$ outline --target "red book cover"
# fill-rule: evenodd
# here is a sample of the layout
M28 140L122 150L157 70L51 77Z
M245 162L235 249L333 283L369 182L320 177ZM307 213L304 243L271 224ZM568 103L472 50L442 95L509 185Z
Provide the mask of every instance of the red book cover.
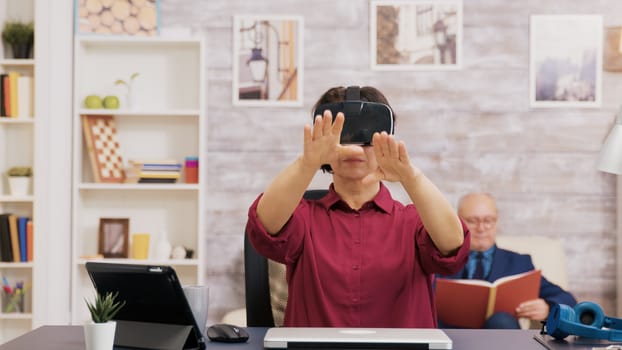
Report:
M541 280L541 270L533 270L528 272L501 278L491 283L483 280L461 279L451 279L437 278L435 292L438 318L448 325L466 328L481 328L487 318L496 312L504 311L515 315L515 309L522 302L538 298Z

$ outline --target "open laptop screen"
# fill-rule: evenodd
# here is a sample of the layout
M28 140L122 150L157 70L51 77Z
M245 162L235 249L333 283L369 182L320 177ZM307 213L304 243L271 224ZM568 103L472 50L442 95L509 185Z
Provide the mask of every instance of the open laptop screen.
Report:
M204 348L204 340L196 324L192 312L176 274L173 268L169 266L158 266L86 262L86 268L96 290L101 294L118 292L118 299L127 302L114 319L118 321L126 321L163 324L170 325L192 326L192 330L186 341L183 349L193 349Z

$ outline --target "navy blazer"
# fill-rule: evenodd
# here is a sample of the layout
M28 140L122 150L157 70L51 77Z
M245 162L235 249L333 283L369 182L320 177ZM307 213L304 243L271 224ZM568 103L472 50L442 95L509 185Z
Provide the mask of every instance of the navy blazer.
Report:
M502 277L508 276L530 271L535 269L530 255L526 254L521 254L503 249L497 247L493 255L491 269L489 274L485 280L492 282ZM564 304L573 307L577 303L574 297L557 285L549 281L542 275L539 297L545 300L550 307L555 304ZM441 276L444 278L459 279L463 277L465 266L457 273L450 276Z

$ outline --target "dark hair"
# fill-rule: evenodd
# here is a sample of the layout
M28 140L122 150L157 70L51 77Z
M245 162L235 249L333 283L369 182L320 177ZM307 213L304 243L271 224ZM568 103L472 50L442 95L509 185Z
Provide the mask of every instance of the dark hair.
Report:
M324 93L313 106L312 113L321 105L324 104L340 102L345 101L346 87L339 86L331 88ZM395 114L386 97L376 88L369 86L364 86L360 88L360 97L362 101L371 102L376 102L386 104L392 111L394 126L395 124ZM320 167L322 171L332 173L332 167L328 164L324 164ZM313 120L315 120L315 115L313 115Z

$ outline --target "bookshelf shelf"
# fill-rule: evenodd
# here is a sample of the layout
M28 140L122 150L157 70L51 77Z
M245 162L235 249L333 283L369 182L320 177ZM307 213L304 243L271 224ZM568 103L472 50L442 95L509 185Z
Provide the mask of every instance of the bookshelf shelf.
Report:
M161 265L184 266L193 266L198 265L199 261L198 259L181 259L157 260L149 259L145 260L133 259L115 259L108 258L104 259L78 259L77 264L82 265L89 261L93 261L110 263L125 264L131 264L154 265Z
M5 320L31 320L34 316L30 313L0 313L0 319Z
M191 191L196 191L200 189L198 184L124 184L111 184L89 183L82 183L77 186L82 191L92 190L93 191L106 191L110 190L127 191Z
M142 116L147 117L162 116L166 117L167 116L196 117L200 116L200 111L194 109L172 110L138 110L116 109L80 109L78 114L85 115L104 115L127 116Z
M18 124L33 125L36 119L32 118L15 118L3 117L1 118L0 119L0 124Z
M41 200L35 184L38 175L36 171L32 178L32 185L27 195L12 196L5 174L8 169L15 166L28 166L45 173L45 165L35 164L35 156L42 144L37 142L38 119L34 117L35 91L40 91L35 78L35 71L43 72L42 65L37 66L42 57L23 59L12 59L12 50L8 44L0 49L0 74L10 80L2 81L9 89L2 89L3 95L0 99L2 103L0 121L0 212L3 216L3 227L8 219L5 214L11 214L18 218L29 218L34 220L45 199ZM5 277L11 286L22 280L27 287L24 297L26 313L5 313L0 308L0 345L35 328L35 315L40 315L44 312L33 303L32 290L42 284L35 273L36 268L34 262L11 262L4 253L0 262L0 276ZM35 21L35 0L0 0L0 26L7 20L16 20L26 22ZM14 236L10 230L8 237L4 235L6 231L2 228L0 241L14 243ZM35 30L35 43L44 41L43 31ZM21 241L22 237L18 230L17 241ZM12 108L8 110L10 101ZM40 231L43 237L45 231ZM4 101L7 97L9 102Z
M203 39L194 38L183 39L123 37L76 37L74 43L73 185L72 208L72 303L71 322L78 325L89 318L82 299L94 290L85 269L87 260L114 263L160 265L173 265L182 284L202 284L205 273L203 261L206 227L204 216L206 195L207 125L205 110L205 72ZM199 183L185 183L183 170L176 183L102 183L96 181L83 133L81 120L83 115L109 115L113 116L120 153L125 167L129 167L129 160L155 162L159 160L172 160L183 165L186 157L199 157ZM113 259L91 259L99 253L99 218L129 218L129 258ZM171 247L181 246L194 252L192 259L153 259L154 248L165 232ZM85 109L83 104L84 98L94 94L100 96L114 95L120 98L120 109ZM132 260L132 238L134 233L150 233L150 260ZM136 73L140 73L132 82L132 99L128 97L126 87L113 84L118 79L125 80ZM126 107L131 99L131 108Z
M0 66L10 67L11 66L29 66L34 67L35 63L35 59L0 59Z
M0 269L8 268L13 269L29 269L33 267L35 265L31 262L0 262Z
M4 195L0 195L0 202L7 202L5 203L14 202L26 202L26 203L35 201L34 200L34 196L30 195L26 196L18 196Z

